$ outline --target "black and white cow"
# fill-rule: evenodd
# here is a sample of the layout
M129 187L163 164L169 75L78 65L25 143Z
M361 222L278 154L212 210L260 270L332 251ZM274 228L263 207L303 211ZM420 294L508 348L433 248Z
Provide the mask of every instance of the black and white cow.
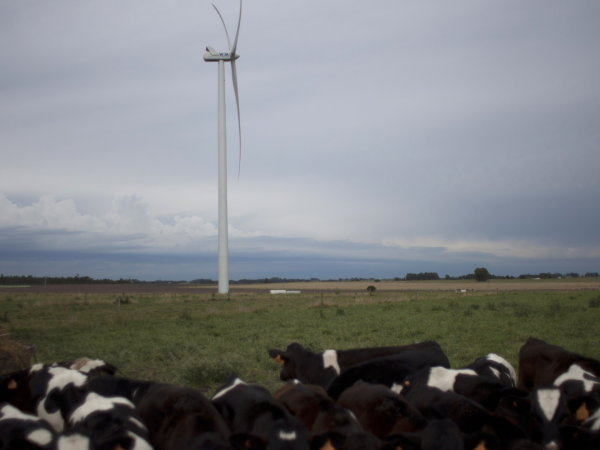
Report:
M24 413L8 403L3 403L0 407L0 449L41 449L48 450L53 448L54 444L54 431L50 425L45 421L36 416Z
M494 411L502 397L507 395L514 394L516 389L508 388L503 384L498 381L493 381L489 378L480 376L472 369L449 369L445 367L429 367L407 377L402 385L395 387L396 390L405 394L414 388L421 386L436 388L444 392L455 392L475 401L490 411Z
M113 365L99 359L90 359L85 356L74 361L65 363L57 363L57 365L66 368L79 371L89 376L106 375L115 375L117 368Z
M135 380L120 377L104 376L99 376L90 379L86 385L87 389L104 396L112 397L117 396L126 398L134 404L144 423L148 426L151 444L158 450L175 448L182 449L202 449L221 450L232 449L229 441L230 431L219 413L212 404L198 391L194 389L159 383Z
M555 379L553 384L560 387L568 398L572 398L600 391L600 377L595 376L593 373L585 370L578 364L574 364L569 367L569 370L560 375Z
M561 347L549 344L536 338L530 337L521 348L519 354L519 379L518 386L519 388L531 391L538 385L551 385L561 375L568 371L571 366L575 364L579 366L582 370L592 374L594 376L600 376L600 361L568 351Z
M421 412L428 420L441 419L450 419L458 426L462 433L469 435L475 435L480 432L487 432L493 434L499 441L501 448L512 448L519 443L529 441L529 436L518 426L505 419L496 417L490 412L474 401L454 392L445 392L438 389L425 386L420 386L411 390L406 396L406 400Z
M80 395L77 389L83 386L87 380L87 376L80 372L56 366L52 366L36 365L31 368L32 377L29 383L31 395L35 405L35 411L37 416L47 421L57 433L61 431L65 428L65 423L69 410L70 403L77 401L77 397Z
M79 371L85 376L93 376L101 374L108 374L113 375L117 369L114 366L101 360L92 360L88 358L81 358L72 362L47 364L38 363L33 365L27 369L12 373L0 376L0 402L8 402L24 412L37 414L36 403L32 395L30 383L33 377L40 371L46 372L50 369L67 369ZM35 395L40 395L38 391Z
M78 401L69 406L68 425L75 430L80 430L90 437L92 444L99 450L121 449L126 450L153 450L149 442L148 430L141 418L137 413L133 404L124 397L104 397L93 392L86 392Z
M326 388L341 372L354 365L372 359L401 353L410 350L429 347L438 344L432 341L407 345L343 350L327 350L318 354L313 353L309 348L305 348L297 343L290 344L285 351L279 350L270 350L269 355L278 363L283 365L280 375L282 381L297 379L303 383L319 385Z
M373 359L350 367L342 372L340 376L333 380L327 391L332 398L337 400L343 391L351 387L359 380L374 384L383 384L398 393L398 386L401 386L406 377L425 368L433 366L450 367L449 361L439 345L435 344L423 348L406 351L400 354Z
M533 441L542 445L549 450L555 450L560 448L560 428L569 418L570 414L566 398L559 387L551 385L547 386L539 386L526 397L508 396L501 400L495 412L498 417L504 418L519 426L527 432Z
M86 389L106 397L124 397L136 405L140 402L151 388L160 383L136 380L120 377L104 375L100 375L92 378L89 378L85 386Z
M484 357L478 358L472 363L462 368L465 369L472 369L480 376L486 377L493 381L499 382L507 387L515 387L517 382L517 378L515 370L507 360L496 354L490 353Z
M268 390L260 386L246 384L236 376L232 376L213 396L211 401L224 419L232 434L230 441L235 448L240 449L246 448L252 450L309 450L307 429L285 409L286 408L274 399Z

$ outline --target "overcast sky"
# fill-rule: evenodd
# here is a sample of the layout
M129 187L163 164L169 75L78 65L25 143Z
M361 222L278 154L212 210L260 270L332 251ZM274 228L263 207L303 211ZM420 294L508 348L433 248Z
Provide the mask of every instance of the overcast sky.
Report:
M424 270L459 276L481 266L498 275L543 272L600 271L600 3L596 1L509 0L405 1L306 0L299 2L245 0L243 10L237 60L242 126L242 163L238 181L239 138L230 69L226 67L231 278L296 277L394 277ZM217 64L202 61L205 46L228 50L221 21L208 0L108 0L35 2L18 0L0 0L0 271L6 275L37 275L182 279L217 278ZM233 40L239 12L237 0L216 0Z

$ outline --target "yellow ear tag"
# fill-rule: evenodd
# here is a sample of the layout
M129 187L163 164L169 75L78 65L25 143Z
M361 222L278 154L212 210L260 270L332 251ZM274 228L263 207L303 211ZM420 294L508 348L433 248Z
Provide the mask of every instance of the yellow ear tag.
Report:
M279 364L283 364L284 362L284 361L281 357L280 355L276 355L278 356L275 358L274 357L274 361Z
M588 419L590 415L590 414L585 403L581 403L583 404L577 409L576 414L576 419L579 421L583 421Z
M11 379L7 386L8 389L13 390L17 389L17 382L13 379Z
M472 450L486 450L485 442L483 441L482 441Z
M321 450L335 450L335 447L332 446L330 440L328 439L325 443L320 449Z

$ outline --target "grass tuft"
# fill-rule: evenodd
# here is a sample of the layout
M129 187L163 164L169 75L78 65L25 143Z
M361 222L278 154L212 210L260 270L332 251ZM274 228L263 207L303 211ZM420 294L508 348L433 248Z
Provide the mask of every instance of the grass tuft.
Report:
M513 303L513 307L514 313L516 317L525 318L529 317L532 313L532 309L530 305L525 303L515 303L517 302Z
M182 311L179 317L179 319L184 320L192 320L192 315L190 311L189 310L185 310L183 311Z
M224 360L222 361L210 361L212 362L203 361L194 366L189 366L184 369L183 377L191 386L199 388L205 388L224 383L228 379L230 375L239 371L239 366L230 361Z

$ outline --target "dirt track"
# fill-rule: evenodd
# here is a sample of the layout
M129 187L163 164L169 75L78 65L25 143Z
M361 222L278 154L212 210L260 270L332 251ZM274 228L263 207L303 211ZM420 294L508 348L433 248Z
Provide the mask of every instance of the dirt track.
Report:
M577 279L543 280L491 280L487 282L445 280L433 281L384 281L377 283L372 281L344 282L312 282L240 285L230 284L230 293L266 293L273 289L299 290L305 293L325 293L337 290L354 292L365 291L368 285L373 285L381 292L424 291L453 291L459 289L479 291L520 291L547 290L600 290L600 278ZM217 293L217 285L159 284L93 284L91 285L44 285L24 287L0 286L0 293L7 292L29 292L54 294L61 293L109 293L150 294L169 293L204 294Z

